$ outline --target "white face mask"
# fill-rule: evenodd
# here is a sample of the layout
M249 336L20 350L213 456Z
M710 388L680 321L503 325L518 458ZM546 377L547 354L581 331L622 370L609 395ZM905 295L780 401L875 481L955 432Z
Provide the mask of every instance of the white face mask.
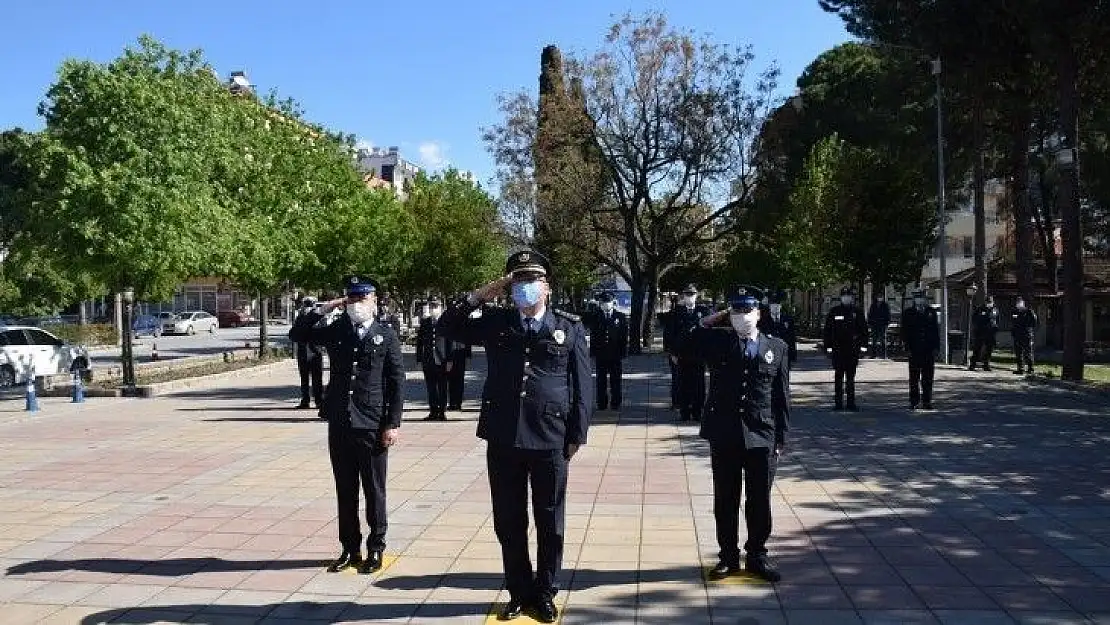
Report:
M347 307L347 311L353 322L359 326L371 320L375 317L377 310L375 305L368 301L360 301L352 304Z
M780 315L782 306L781 304L769 304L770 312L776 317Z
M601 308L604 312L612 312L615 307L615 302L604 302L600 304Z
M434 306L429 309L429 316L434 319L438 319L442 312L442 307L438 306Z
M843 305L850 305L852 304L854 300L853 296L847 295L842 295L840 299Z
M1025 303L1022 301L1018 301L1016 304L1016 309L1020 310L1024 310L1026 307Z
M683 295L683 302L688 306L693 306L696 304L697 296L695 295Z
M740 313L734 312L730 313L730 321L733 328L741 338L751 338L755 336L757 324L759 319L759 313L757 309L747 313Z

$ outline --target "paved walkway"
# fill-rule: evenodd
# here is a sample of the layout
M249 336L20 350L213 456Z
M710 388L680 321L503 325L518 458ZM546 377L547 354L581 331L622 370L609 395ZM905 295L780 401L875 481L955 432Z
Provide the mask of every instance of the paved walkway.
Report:
M808 354L795 373L795 431L776 484L773 551L786 580L775 587L742 577L706 585L702 571L716 560L707 449L692 426L678 426L668 409L664 361L657 355L632 359L626 381L630 401L620 415L601 413L571 470L562 623L743 624L940 623L1110 623L1110 410L1102 399L1030 384L1006 372L972 374L951 368L940 373L935 413L911 413L905 408L904 365L866 360L860 372L860 414L828 412L831 375L818 355ZM91 399L80 406L49 398L33 417L16 401L0 401L0 623L272 623L339 622L484 623L504 594L484 468L484 445L473 436L479 376L470 377L466 412L449 423L418 423L427 411L418 375L410 375L410 410L400 446L391 451L389 565L378 575L326 574L321 563L337 553L331 479L322 424L310 412L294 410L294 365L286 374L245 379L153 400Z

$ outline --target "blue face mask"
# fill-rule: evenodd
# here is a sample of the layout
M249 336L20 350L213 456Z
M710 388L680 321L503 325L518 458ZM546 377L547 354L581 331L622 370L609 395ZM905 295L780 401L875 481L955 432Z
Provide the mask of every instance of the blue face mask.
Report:
M512 284L512 297L515 304L519 307L530 307L534 306L539 302L542 295L542 282L538 281L532 281L528 282L516 282Z

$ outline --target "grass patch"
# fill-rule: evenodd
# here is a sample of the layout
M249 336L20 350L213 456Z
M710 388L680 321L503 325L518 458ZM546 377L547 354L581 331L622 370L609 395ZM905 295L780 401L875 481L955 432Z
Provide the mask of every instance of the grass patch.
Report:
M1084 382L1097 386L1110 386L1110 364L1098 363L1084 363ZM1035 362L1034 367L1035 372L1051 378L1060 379L1063 365L1053 362ZM1016 357L1012 351L1003 350L992 352L992 365L1001 365L1016 368Z

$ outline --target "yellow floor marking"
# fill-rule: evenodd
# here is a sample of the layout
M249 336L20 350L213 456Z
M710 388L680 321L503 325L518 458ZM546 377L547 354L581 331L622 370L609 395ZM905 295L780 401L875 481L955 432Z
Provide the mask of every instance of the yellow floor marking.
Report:
M398 555L383 554L383 561L381 569L371 575L379 575L387 570L399 557ZM355 575L359 574L356 567L349 567L339 572L341 573ZM325 570L330 563L324 563Z
M742 571L719 580L713 580L709 579L709 573L712 569L712 567L703 570L703 577L707 583L711 584L728 585L767 585L768 582L745 571Z
M525 613L511 621L503 621L499 620L498 615L505 606L505 602L496 602L492 605L485 621L485 625L490 625L509 622L518 624L541 623ZM558 609L558 617L554 623L560 623L564 615L566 604L566 595L564 592L562 598L556 601Z

